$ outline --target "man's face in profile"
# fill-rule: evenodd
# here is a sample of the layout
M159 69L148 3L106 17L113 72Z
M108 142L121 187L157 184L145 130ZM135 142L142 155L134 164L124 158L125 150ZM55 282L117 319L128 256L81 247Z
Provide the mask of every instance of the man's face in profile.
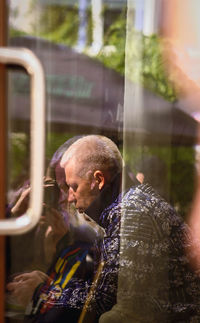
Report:
M83 178L77 175L77 170L76 163L72 160L66 165L65 170L66 182L69 188L68 197L68 202L70 203L74 203L75 206L78 211L82 213L83 212L87 209L96 198L99 194L98 183L96 183L92 175L92 173L90 177ZM79 164L79 168L80 170L80 166Z

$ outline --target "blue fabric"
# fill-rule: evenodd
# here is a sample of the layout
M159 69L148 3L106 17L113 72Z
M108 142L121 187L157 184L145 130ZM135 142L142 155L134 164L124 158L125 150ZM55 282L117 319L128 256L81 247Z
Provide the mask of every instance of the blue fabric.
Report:
M141 322L190 322L191 318L199 320L200 298L200 286L199 277L189 268L189 262L184 250L188 242L189 229L180 216L176 214L173 208L148 185L139 185L129 189L126 193L122 194L101 213L100 224L104 227L106 234L103 241L95 243L95 268L97 269L100 258L105 264L97 288L90 303L89 310L96 312L98 317L105 312L110 310L117 301L123 310L131 315ZM73 277L63 291L58 300L53 304L54 308L65 308L65 312L73 310L81 311L86 300L92 283L92 279L85 280L77 277ZM118 283L118 272L120 274Z

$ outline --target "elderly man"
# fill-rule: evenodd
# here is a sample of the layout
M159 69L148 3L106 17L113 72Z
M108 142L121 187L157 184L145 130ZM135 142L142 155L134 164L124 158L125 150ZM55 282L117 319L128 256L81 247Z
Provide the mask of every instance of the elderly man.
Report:
M94 313L94 320L87 319L87 322L100 322L118 322L122 323L143 322L189 322L193 319L198 321L199 301L200 292L199 278L190 269L184 251L186 247L185 241L189 234L187 227L169 204L163 199L147 184L134 183L124 177L122 157L116 145L108 138L95 135L89 135L78 140L67 149L62 158L61 165L65 169L66 181L69 188L68 202L73 203L80 212L84 212L100 224L105 230L104 240L96 242L94 255L96 263L95 268L96 272L100 261L105 263L95 288L92 287L92 280L71 279L54 305L63 307L63 318L69 313L69 323L76 322L90 293L90 301L87 308L89 314ZM122 191L122 179L125 184Z
M130 186L130 181L123 179L126 184L125 192L121 192L122 176L122 158L115 144L107 138L98 136L86 136L78 141L67 150L62 159L61 166L65 168L66 180L69 190L69 202L74 203L76 208L81 212L85 212L98 222L106 231L105 237L99 248L101 256L105 263L99 283L90 305L100 315L112 308L116 301L117 289L117 277L119 271L119 281L117 301L113 311L105 314L101 317L100 322L130 322L187 321L192 319L199 319L199 310L200 290L199 277L189 269L189 261L185 254L185 250L188 246L188 240L189 232L188 228L170 205L163 199L147 184L134 185ZM77 290L69 301L74 307L84 301L86 289ZM120 237L120 225L122 221L121 238L121 256L119 259Z

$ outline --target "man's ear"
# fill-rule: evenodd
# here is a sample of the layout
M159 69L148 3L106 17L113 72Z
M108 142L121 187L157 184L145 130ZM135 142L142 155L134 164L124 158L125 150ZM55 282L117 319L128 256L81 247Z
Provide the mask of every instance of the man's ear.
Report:
M95 170L93 177L94 175L94 179L96 183L98 186L99 190L100 190L104 187L105 183L105 177L102 171L98 170L96 172Z

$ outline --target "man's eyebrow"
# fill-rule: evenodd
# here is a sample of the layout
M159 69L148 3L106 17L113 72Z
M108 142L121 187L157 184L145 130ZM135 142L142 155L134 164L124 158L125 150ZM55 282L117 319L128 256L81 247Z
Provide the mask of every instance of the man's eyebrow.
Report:
M71 188L76 187L79 186L74 182L70 183L66 181L66 184L68 188L73 187Z
M71 186L74 190L75 189L78 187L77 183L74 183L74 182L70 184L70 188Z
M65 182L63 185L66 189L69 189L69 185Z

